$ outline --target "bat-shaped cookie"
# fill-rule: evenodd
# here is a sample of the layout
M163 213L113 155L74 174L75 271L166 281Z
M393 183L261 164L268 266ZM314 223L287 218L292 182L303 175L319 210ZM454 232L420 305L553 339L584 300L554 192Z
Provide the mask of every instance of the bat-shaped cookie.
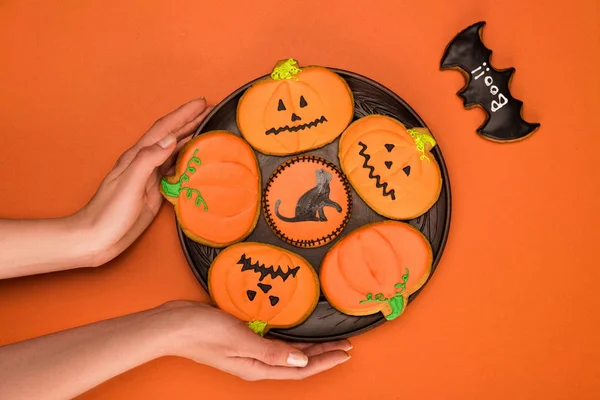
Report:
M481 38L481 33L486 21L481 21L470 26L458 34L450 43L444 53L441 63L441 69L457 69L465 75L467 83L457 94L462 98L466 108L481 106L487 112L487 118L483 125L478 128L477 132L486 138L496 141L514 141L523 139L535 131L541 125L537 123L528 123L521 117L522 101L515 99L511 94L509 88L510 81L515 69L496 70L490 63L491 50L484 45Z

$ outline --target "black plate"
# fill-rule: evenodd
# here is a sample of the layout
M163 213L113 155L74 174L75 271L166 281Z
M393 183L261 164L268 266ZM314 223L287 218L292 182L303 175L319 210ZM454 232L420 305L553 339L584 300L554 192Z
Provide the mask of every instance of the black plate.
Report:
M354 336L380 325L386 321L381 313L363 317L356 317L343 314L332 308L322 295L318 305L310 317L302 324L293 328L282 330L271 330L270 335L284 340L307 341L327 341ZM426 125L404 100L377 82L357 74L331 68L346 80L355 97L355 119L371 114L382 114L396 118L409 128ZM408 222L422 232L432 244L434 259L432 270L433 275L441 257L448 237L451 209L451 197L448 173L439 146L435 146L432 153L441 167L443 183L440 197L434 206L424 215ZM322 258L331 246L354 229L364 224L385 219L369 208L353 190L353 208L351 220L338 238L328 245L314 249L300 249L287 244L275 236L261 214L256 228L247 240L277 245L295 252L307 259L318 271ZM236 110L238 102L246 89L265 76L245 85L231 94L216 107L198 129L195 136L211 130L227 130L240 135L236 123ZM188 262L201 285L207 290L207 282L208 270L212 261L220 251L194 242L187 238L178 227L180 240ZM264 155L255 151L261 169L263 188L274 168L293 156L278 157ZM303 154L320 156L339 166L338 153L338 139L334 142L320 149L303 153ZM410 296L409 303L419 294L420 290Z

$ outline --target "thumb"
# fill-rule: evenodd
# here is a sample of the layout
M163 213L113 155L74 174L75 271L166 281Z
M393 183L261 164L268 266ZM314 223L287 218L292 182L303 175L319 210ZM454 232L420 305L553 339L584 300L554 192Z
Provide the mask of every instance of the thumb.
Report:
M142 148L136 155L134 159L128 167L127 172L133 180L144 182L147 180L157 167L161 166L172 154L176 147L177 140L174 135L170 134L155 144Z
M309 359L304 353L290 345L283 342L265 339L255 334L255 338L245 346L245 350L242 356L252 358L262 362L268 365L276 366L305 367L308 363Z

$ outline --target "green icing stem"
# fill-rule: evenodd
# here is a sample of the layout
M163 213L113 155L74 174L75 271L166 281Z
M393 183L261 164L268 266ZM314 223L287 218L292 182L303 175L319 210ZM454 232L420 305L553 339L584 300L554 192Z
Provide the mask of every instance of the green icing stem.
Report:
M391 309L392 310L390 314L386 315L384 314L385 318L388 320L392 320L399 316L402 312L404 308L404 298L401 296L397 296L390 299L389 298L388 304L390 305Z
M161 186L165 194L170 197L177 197L181 191L181 183L179 180L177 183L173 183L169 182L165 177L161 181Z
M303 71L298 66L298 62L291 58L286 60L280 61L274 68L271 74L271 78L274 80L282 80L293 79L298 80L297 74Z
M249 328L257 334L261 336L261 337L264 336L264 331L267 325L267 322L259 320L253 320L255 321L248 322L248 324Z
M359 302L361 304L372 302L384 303L388 303L392 311L387 315L384 313L385 318L388 320L392 320L396 318L403 312L404 308L404 299L403 294L406 289L406 282L408 281L409 271L410 270L406 269L405 273L402 277L402 282L395 284L394 287L399 290L390 298L385 297L384 293L378 293L373 296L373 294L369 292L366 296L366 299Z
M182 186L183 182L188 182L190 178L187 173L193 174L196 172L196 168L192 166L192 162L200 166L201 160L195 156L199 149L196 149L193 154L192 158L188 162L186 170L181 176L177 183L170 183L166 178L162 178L161 182L161 186L165 194L170 197L178 197L184 191L186 198L191 199L193 198L193 194L196 194L195 206L203 205L204 211L208 211L208 207L200 192L196 189Z
M415 142L416 149L421 153L420 159L422 160L426 159L429 163L430 162L429 158L425 155L426 145L429 144L433 147L437 144L434 138L430 135L426 133L422 133L414 129L408 129L407 131L411 136Z

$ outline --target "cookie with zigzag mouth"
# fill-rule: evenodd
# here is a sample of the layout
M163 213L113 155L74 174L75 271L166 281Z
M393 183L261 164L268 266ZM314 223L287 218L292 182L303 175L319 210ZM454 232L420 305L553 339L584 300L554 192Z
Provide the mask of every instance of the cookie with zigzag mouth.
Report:
M358 194L373 210L386 217L398 220L407 220L415 218L427 212L437 201L441 192L442 182L440 169L433 155L430 151L436 143L428 130L422 127L408 128L397 120L383 115L370 115L356 121L349 126L340 138L339 153L340 165L346 176Z
M336 139L352 120L354 113L354 101L352 93L345 80L334 72L324 67L310 66L300 68L294 59L278 61L270 76L255 83L247 89L238 104L236 117L239 130L243 137L258 151L270 155L291 155L322 147Z
M246 322L253 331L262 336L271 328L288 328L301 324L314 310L318 302L320 291L318 275L308 261L293 252L271 245L251 242L244 242L226 248L215 258L210 267L208 279L210 295L220 309Z

